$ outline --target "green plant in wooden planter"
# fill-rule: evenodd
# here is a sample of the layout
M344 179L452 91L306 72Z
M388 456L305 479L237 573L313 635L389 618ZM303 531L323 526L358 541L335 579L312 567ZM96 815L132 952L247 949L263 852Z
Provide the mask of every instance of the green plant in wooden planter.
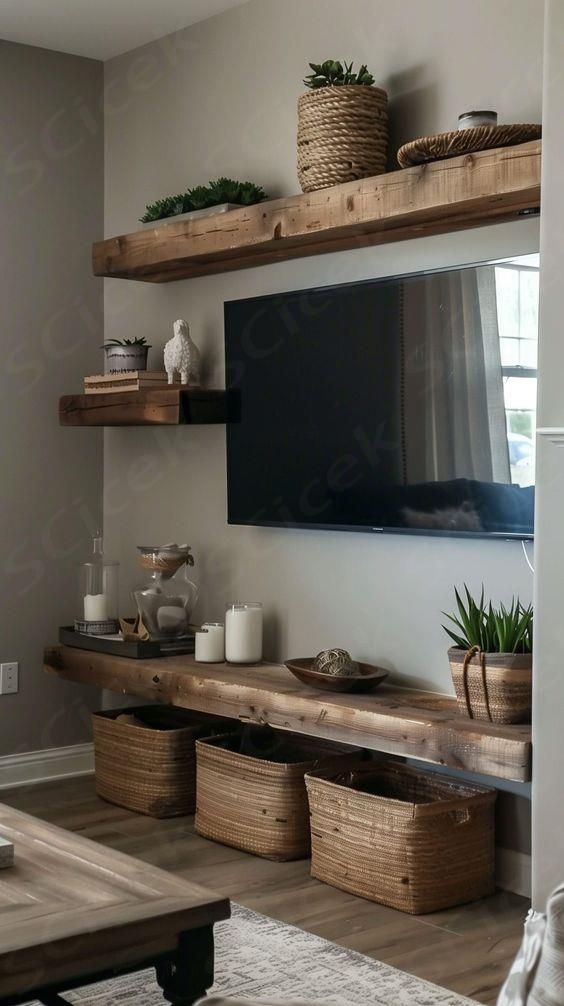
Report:
M532 699L533 608L514 598L509 607L501 603L498 608L485 600L483 587L477 602L465 585L465 599L455 590L457 609L453 614L444 613L451 624L442 626L454 644L448 652L452 676L460 711L476 719L500 723L516 723L530 720Z
M305 86L311 89L326 87L357 85L372 86L376 80L363 63L358 73L353 72L353 62L348 63L335 60L327 60L320 64L308 63L313 72L304 79Z
M148 205L141 219L141 223L148 223L193 211L204 209L225 203L229 203L244 206L253 205L266 199L267 195L261 187L250 181L243 182L224 177L203 185L194 187L179 195L166 197Z

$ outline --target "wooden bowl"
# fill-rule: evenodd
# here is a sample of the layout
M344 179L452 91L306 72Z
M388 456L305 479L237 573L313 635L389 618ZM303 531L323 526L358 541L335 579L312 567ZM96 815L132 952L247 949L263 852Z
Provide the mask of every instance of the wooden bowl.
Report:
M389 671L374 665L359 662L360 673L353 675L334 675L322 673L311 669L315 658L309 657L287 661L285 665L301 683L324 691L341 692L353 692L360 693L372 690L388 677Z

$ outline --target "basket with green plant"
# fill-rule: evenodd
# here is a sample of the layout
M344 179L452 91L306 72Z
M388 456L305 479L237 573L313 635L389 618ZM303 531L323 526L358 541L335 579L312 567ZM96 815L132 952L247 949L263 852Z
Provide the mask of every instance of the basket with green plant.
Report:
M382 173L386 170L388 137L386 92L374 85L374 77L365 63L356 72L353 62L328 59L320 63L309 63L312 72L303 79L307 90L298 100L298 176L303 191L310 191Z
M444 613L450 624L442 626L454 644L448 651L451 671L460 710L472 718L500 723L516 723L530 720L532 699L532 669L533 613L532 605L525 606L515 597L509 606L501 604L497 607L485 599L484 588L476 601L465 584L463 597L455 588L456 610L451 614Z

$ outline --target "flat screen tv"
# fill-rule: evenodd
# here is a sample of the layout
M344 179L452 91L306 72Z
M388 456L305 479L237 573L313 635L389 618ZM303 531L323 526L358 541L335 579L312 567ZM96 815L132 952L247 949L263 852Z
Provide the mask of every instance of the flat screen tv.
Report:
M533 534L538 290L538 255L512 260L240 300L225 303L225 342L227 385L231 412L227 430L228 519L230 523L341 530L529 538Z

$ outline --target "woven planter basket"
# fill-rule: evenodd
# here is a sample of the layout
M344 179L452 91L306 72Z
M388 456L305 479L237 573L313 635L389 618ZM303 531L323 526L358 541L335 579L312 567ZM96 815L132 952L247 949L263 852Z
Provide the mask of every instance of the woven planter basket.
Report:
M312 876L337 888L412 914L426 913L471 901L494 893L494 815L495 791L435 774L421 772L396 763L366 763L351 770L338 773L320 771L305 775L311 815L312 851Z
M504 724L530 722L532 709L532 654L514 654L482 653L476 646L468 651L452 646L448 652L452 676L460 712L474 719Z
M92 715L95 762L96 793L102 798L116 805L157 818L193 814L195 810L196 776L195 742L197 737L206 736L226 729L226 720L165 706L145 706L99 712ZM140 726L117 722L116 718L122 714L132 714L148 726Z
M268 859L284 861L308 857L310 848L309 812L304 779L305 772L321 765L338 766L357 759L360 751L294 735L258 728L239 734L233 734L197 741L197 803L195 829L202 836Z
M303 191L307 192L386 172L388 140L387 93L374 86L348 85L340 87L325 87L308 91L298 98L298 178Z

